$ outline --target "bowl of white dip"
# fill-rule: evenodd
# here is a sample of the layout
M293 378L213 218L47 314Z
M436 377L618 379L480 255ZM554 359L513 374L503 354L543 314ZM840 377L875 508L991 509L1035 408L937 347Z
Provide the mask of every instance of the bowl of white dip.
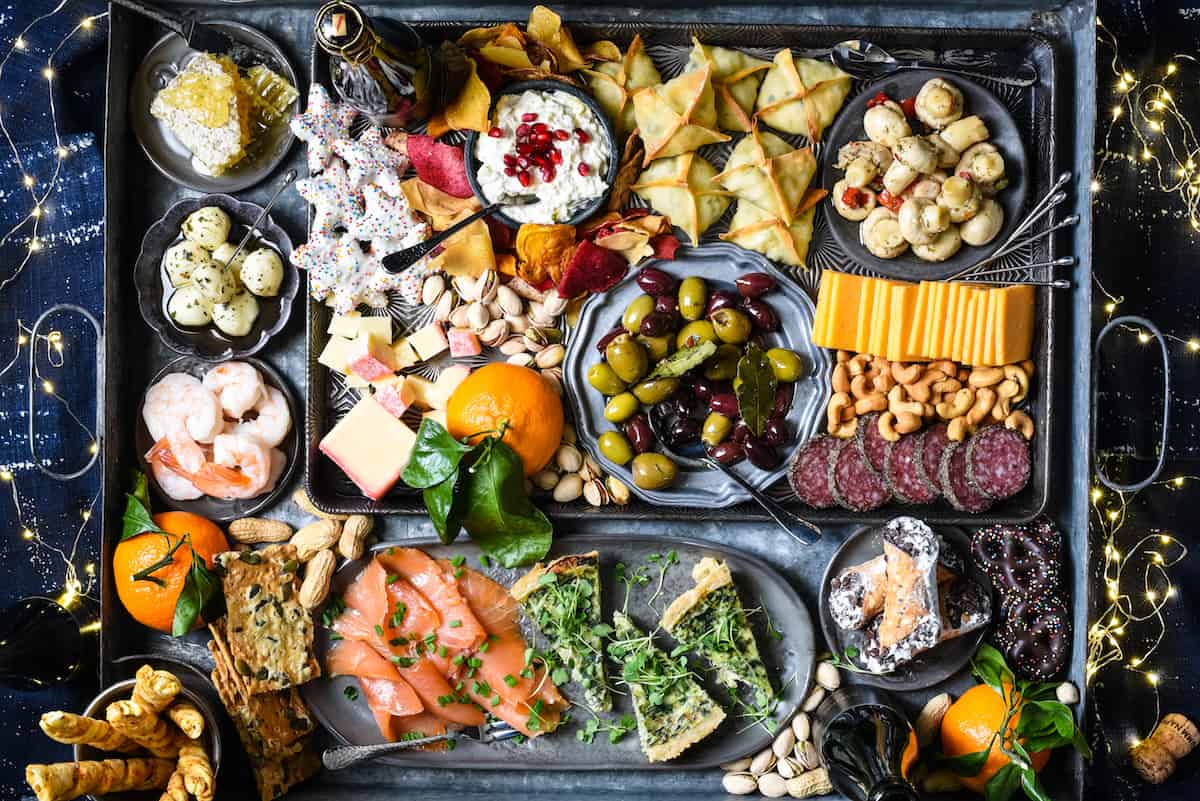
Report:
M604 203L614 183L620 160L610 122L593 98L581 89L556 81L540 80L514 83L496 96L489 116L489 131L469 133L465 149L467 176L473 191L484 205L506 197L536 195L538 202L507 208L494 216L514 228L524 223L555 224L578 224L592 216Z

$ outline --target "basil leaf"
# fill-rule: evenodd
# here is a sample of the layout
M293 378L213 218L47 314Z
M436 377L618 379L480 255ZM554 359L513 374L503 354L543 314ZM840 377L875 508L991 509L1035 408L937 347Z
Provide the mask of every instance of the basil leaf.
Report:
M193 553L191 565L176 603L172 627L172 636L179 637L189 633L201 617L204 610L219 593L219 580L207 567L202 558Z
M1008 695L1004 689L1006 685L1010 688L1009 694L1014 683L1014 677L1003 656L998 650L984 642L980 647L972 659L972 672L981 681L991 687L1007 700Z
M424 418L421 423L412 454L401 475L402 480L411 487L422 489L430 488L445 481L457 471L463 458L478 446L464 444L455 440L441 424L430 418Z
M1009 763L996 772L985 785L984 792L985 801L1008 801L1015 793L1021 782L1021 772L1016 765Z
M462 524L462 513L461 504L456 505L455 487L458 481L458 470L440 483L423 490L423 497L431 520L442 544L450 544L456 539Z
M525 492L523 467L520 457L506 444L493 438L489 441L487 450L468 468L461 471L459 491L464 509L463 525L476 543L493 559L508 569L530 563L545 556L550 546L553 532L551 523L541 511L531 503Z
M146 503L136 494L127 492L126 497L127 501L122 520L123 524L120 542L147 532L161 533L161 529L154 521ZM135 484L135 493L140 491ZM144 485L140 490L144 493ZM142 482L146 477L142 475Z
M715 353L718 345L709 341L705 341L692 346L683 348L660 360L655 366L647 378L671 377L678 378L700 365Z
M778 383L765 352L757 346L749 345L738 363L736 376L735 391L741 417L756 437L762 435L765 426L773 411Z
M988 758L995 742L995 734L984 751L970 753L951 758L942 758L939 763L944 767L957 775L964 776L975 776L981 771Z

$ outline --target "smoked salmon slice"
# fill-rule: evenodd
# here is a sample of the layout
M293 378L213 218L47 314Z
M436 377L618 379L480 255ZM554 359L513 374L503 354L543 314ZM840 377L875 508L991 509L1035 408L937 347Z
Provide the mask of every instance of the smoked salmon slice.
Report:
M424 710L424 705L410 685L401 677L392 664L364 642L356 640L341 640L334 643L327 656L327 668L330 676L347 675L356 677L382 733L387 734L390 724L388 717L395 716L400 717L418 714Z
M464 598L454 575L457 569L452 567L448 570L420 549L395 547L378 554L376 560L388 573L406 580L431 603L441 616L441 622L436 633L438 645L472 651L484 641L487 633Z
M388 742L395 742L401 740L414 739L445 734L447 730L446 722L431 713L426 712L404 717L389 717L386 730L381 727L381 731ZM417 747L421 750L433 751L448 750L448 743L436 743Z

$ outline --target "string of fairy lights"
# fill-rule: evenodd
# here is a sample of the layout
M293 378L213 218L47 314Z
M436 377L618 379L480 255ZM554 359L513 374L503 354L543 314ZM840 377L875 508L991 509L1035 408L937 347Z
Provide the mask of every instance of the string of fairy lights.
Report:
M20 259L0 281L0 293L16 280L44 246L43 227L47 222L51 196L58 190L60 175L72 151L62 142L54 93L57 57L76 36L92 32L108 12L83 17L55 44L47 50L40 75L46 82L47 110L52 131L55 160L49 175L35 175L14 139L5 119L6 107L0 106L0 132L20 172L20 188L29 196L29 209L12 227L0 236L0 247L23 236L27 244ZM92 594L97 569L92 561L77 566L79 547L100 497L98 492L80 511L80 522L68 547L61 547L46 539L26 511L13 466L0 464L0 485L7 486L16 515L16 529L21 538L62 565L61 589L56 600L69 610ZM88 455L95 454L100 446L96 434L79 416L66 398L59 394L51 378L43 374L38 359L38 350L45 345L45 362L57 371L65 368L67 361L63 333L56 329L37 335L19 319L16 323L14 356L0 369L0 379L21 364L24 349L33 366L31 374L45 395L54 400L86 435ZM15 54L34 54L37 49L31 37L38 26L58 16L68 4L68 0L61 0L52 9L32 19L9 43L0 59L0 80ZM98 629L98 621L91 621L80 628L85 631ZM36 413L31 404L27 414Z

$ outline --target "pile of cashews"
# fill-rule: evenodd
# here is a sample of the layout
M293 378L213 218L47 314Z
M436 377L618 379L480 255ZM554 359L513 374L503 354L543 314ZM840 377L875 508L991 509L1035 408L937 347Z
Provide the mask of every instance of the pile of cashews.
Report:
M962 441L990 420L1020 433L1029 441L1034 436L1034 423L1028 413L1020 408L1028 396L1034 366L1031 360L1000 366L965 366L949 360L905 363L871 355L839 350L832 374L832 393L827 406L827 432L834 437L849 438L857 434L858 419L872 412L880 412L877 423L881 437L895 443L901 435L919 431L927 422L946 421L950 441Z

